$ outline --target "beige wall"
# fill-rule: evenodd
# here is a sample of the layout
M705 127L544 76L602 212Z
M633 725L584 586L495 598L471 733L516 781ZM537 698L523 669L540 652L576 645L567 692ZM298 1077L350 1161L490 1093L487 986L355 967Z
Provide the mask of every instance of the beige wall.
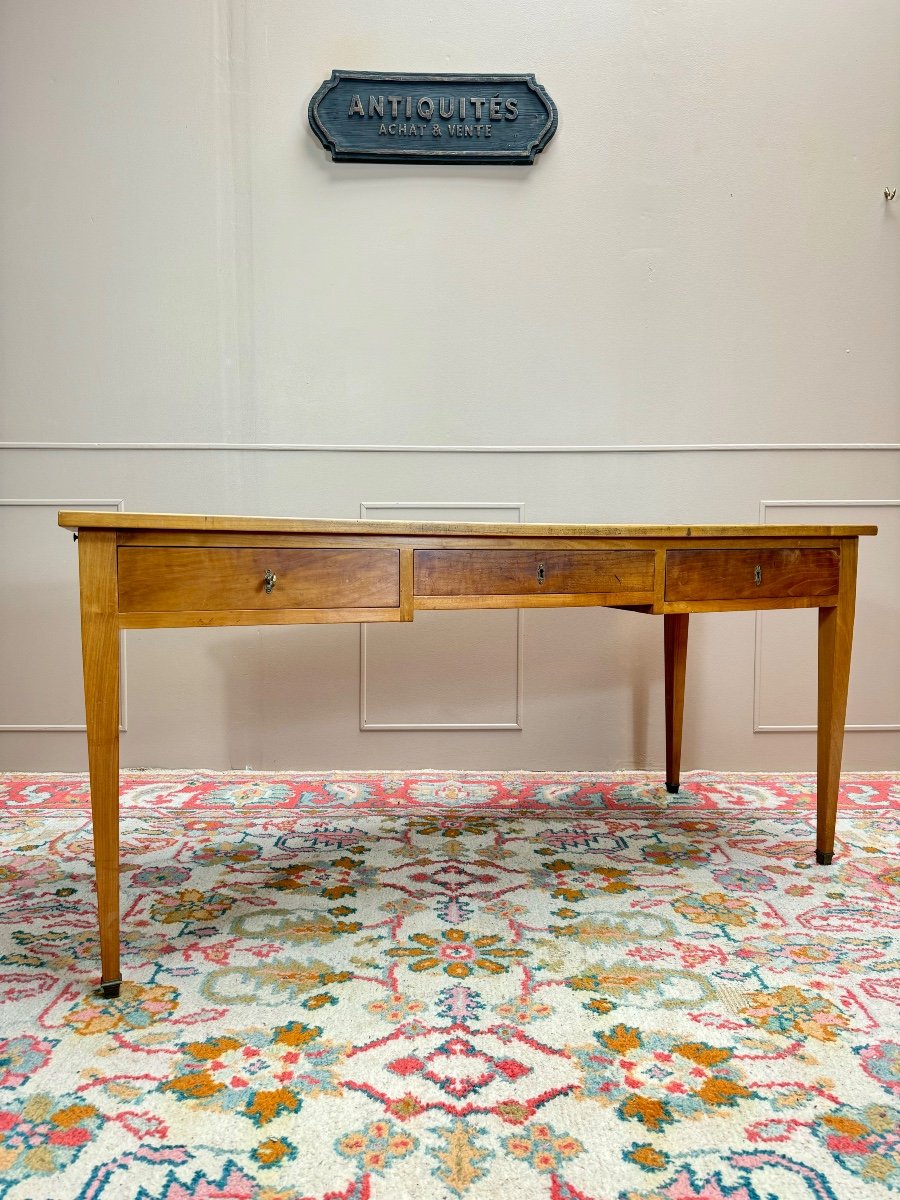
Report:
M900 270L900 199L886 203L882 189L900 184L900 7L895 0L620 0L486 6L465 0L434 10L263 0L4 0L0 5L0 547L0 766L65 770L83 766L74 546L55 526L56 505L322 516L388 515L399 514L569 521L873 520L884 534L862 546L859 625L845 766L886 769L900 764ZM661 765L661 629L636 614L585 611L424 615L409 629L369 629L363 656L358 628L132 632L127 639L125 765L303 767L430 766L596 768ZM535 72L560 107L559 133L532 168L332 165L307 128L305 106L319 82L335 68ZM691 633L685 766L811 770L814 759L814 613L696 617Z

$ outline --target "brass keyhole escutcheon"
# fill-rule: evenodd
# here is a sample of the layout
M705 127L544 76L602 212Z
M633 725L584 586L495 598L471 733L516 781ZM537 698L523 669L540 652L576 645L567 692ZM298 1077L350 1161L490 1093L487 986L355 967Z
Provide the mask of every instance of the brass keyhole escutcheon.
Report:
M277 575L267 568L264 577L264 589L267 594L271 594L277 582Z
M761 565L757 565L754 570L754 581L756 586L760 586L762 581L762 570Z
M545 568L543 562L537 566L537 580L539 585L543 585L545 581Z

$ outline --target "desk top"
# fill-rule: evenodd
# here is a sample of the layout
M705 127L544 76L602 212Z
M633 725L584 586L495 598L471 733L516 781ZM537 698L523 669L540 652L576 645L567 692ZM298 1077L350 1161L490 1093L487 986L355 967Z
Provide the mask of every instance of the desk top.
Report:
M82 511L59 511L59 526L69 529L158 530L202 532L278 533L425 536L445 537L450 536L596 538L681 538L694 540L704 538L852 537L877 534L877 526L809 525L631 525L500 523L421 521L303 519L213 515Z

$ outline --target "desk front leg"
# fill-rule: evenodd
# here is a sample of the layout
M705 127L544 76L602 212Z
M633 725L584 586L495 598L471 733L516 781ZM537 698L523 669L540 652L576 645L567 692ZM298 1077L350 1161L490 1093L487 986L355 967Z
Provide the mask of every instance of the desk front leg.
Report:
M816 861L823 866L832 863L848 690L855 607L858 541L853 540L842 543L838 603L835 607L819 608L818 645L817 783L817 816Z
M119 698L120 680L116 569L116 540L114 532L82 530L79 536L79 558L84 686L93 834L101 956L101 991L106 998L117 997L121 985L119 887Z
M666 788L669 793L677 793L680 785L680 773L689 614L664 614L665 723L666 727Z

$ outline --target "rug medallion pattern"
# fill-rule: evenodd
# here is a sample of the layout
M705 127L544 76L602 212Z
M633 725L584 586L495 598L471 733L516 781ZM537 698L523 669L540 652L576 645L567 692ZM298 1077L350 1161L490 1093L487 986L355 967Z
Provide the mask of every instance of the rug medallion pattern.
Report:
M0 863L0 1200L851 1200L900 1196L900 909L897 846L900 776L844 776L834 866L814 865L814 777L690 774L676 797L650 775L236 774L143 772L122 777L124 986L118 1000L99 999L87 781L83 776L0 776L4 853Z

